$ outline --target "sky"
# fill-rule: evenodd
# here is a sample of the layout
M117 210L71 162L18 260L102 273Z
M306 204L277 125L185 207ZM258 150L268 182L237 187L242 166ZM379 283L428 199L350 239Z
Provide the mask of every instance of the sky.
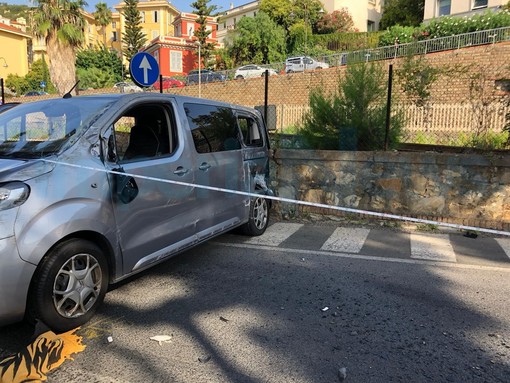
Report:
M218 11L224 11L230 8L231 1L235 7L251 2L253 0L211 0L207 5L215 5L218 7ZM192 12L190 5L194 0L171 0L170 3L178 10L182 12ZM34 5L28 0L0 0L0 2L9 4L26 5ZM101 1L100 0L84 0L89 4L85 9L90 12L93 12L95 9L95 4ZM106 2L109 7L113 7L114 5L118 4L124 0L101 0L104 2Z

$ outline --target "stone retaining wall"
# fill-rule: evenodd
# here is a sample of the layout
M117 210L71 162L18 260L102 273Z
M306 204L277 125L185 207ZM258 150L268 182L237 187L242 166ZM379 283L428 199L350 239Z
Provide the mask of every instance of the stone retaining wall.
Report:
M510 156L491 155L393 152L350 152L278 149L273 152L274 165L272 187L277 196L329 205L429 219L480 227L506 230L510 229ZM343 214L329 209L320 209L287 203L276 203L275 208L282 215L297 215L305 211L332 214Z

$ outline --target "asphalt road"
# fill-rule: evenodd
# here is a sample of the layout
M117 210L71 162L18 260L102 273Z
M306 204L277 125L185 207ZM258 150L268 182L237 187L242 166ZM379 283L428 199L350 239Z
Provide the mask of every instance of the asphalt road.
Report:
M249 238L226 235L174 258L116 287L108 293L103 307L93 321L78 331L84 338L86 349L48 375L48 382L247 382L338 382L343 379L349 382L509 382L510 373L510 269L507 261L488 246L490 238L480 238L470 242L450 236L455 262L447 249L445 260L415 256L421 253L409 235L390 231L348 232L353 241L346 252L331 247L334 227L305 225L284 236L269 232L266 243L254 243ZM22 324L0 328L0 356L21 351L30 338L32 329ZM160 344L149 338L167 334L171 340ZM378 253L376 238L385 238ZM364 236L362 245L355 245Z

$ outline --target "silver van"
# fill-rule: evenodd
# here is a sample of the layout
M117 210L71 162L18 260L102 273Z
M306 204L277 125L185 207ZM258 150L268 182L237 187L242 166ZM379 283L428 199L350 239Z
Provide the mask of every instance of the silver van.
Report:
M153 93L135 93L75 97L24 103L0 114L0 325L28 318L40 320L56 331L65 331L83 324L91 318L103 300L109 284L115 283L224 232L236 228L248 235L262 235L268 224L271 192L268 188L268 137L261 115L254 109L201 99Z

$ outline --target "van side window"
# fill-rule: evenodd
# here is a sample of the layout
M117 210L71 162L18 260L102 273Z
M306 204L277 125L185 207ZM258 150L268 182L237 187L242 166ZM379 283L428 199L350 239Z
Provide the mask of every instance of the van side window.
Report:
M239 133L235 116L231 108L211 105L189 103L185 103L184 107L196 150L200 153L220 152L222 151L237 150L241 148Z
M249 116L239 115L238 120L239 127L241 131L244 144L251 147L263 146L263 141L259 125L255 119Z
M130 109L119 119L114 123L115 140L117 156L120 161L133 161L137 160L150 159L171 154L176 149L177 138L174 120L169 110L161 105L155 105L147 104L134 107Z

